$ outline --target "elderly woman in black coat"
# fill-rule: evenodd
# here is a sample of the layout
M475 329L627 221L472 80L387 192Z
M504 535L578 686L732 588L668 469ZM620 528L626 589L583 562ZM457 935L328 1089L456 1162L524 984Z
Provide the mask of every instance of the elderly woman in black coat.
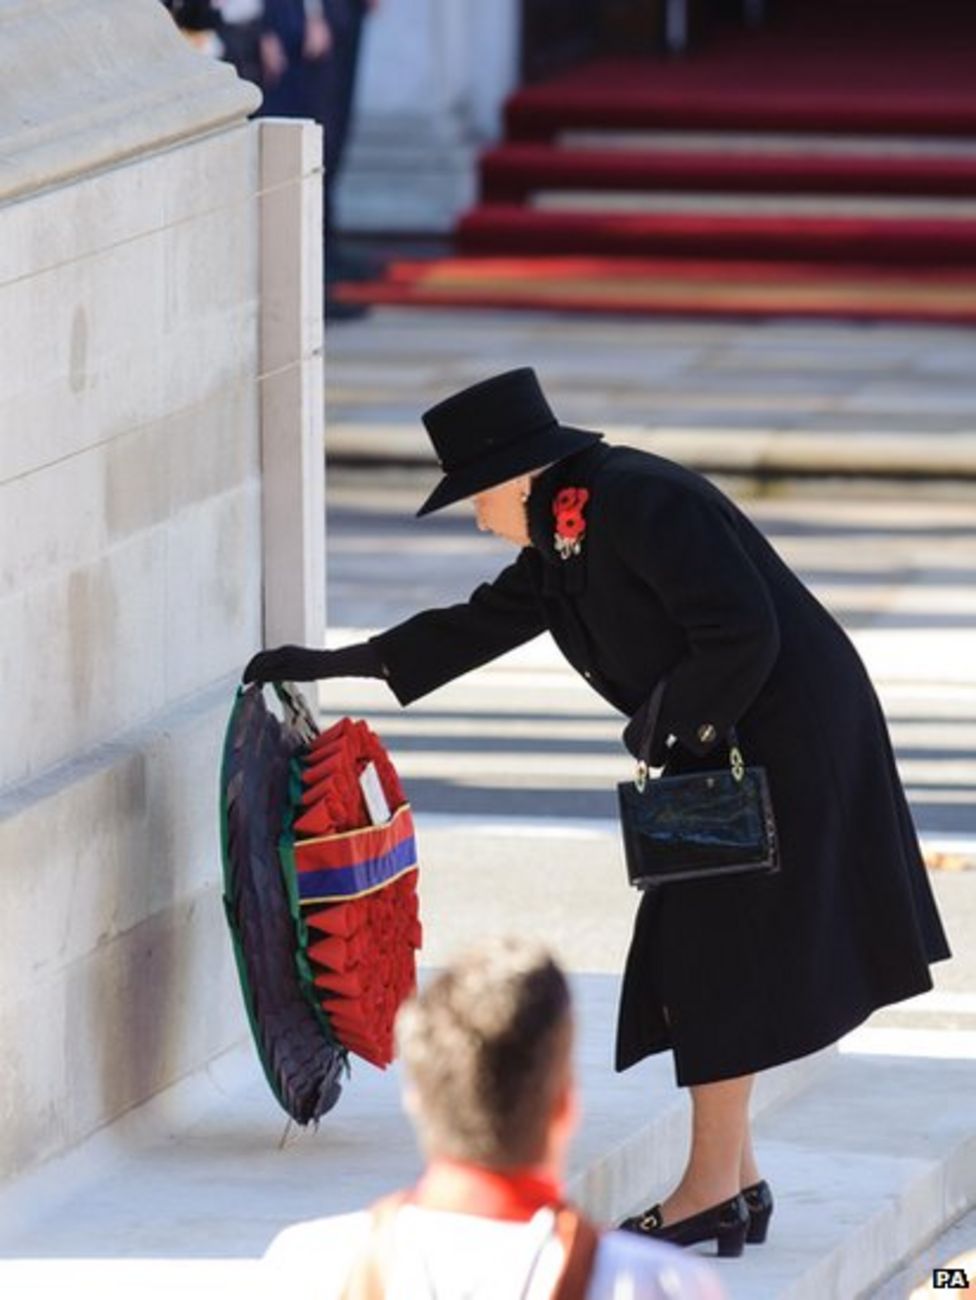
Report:
M690 1155L683 1177L668 1198L624 1226L683 1244L715 1238L722 1253L738 1254L744 1240L763 1241L773 1202L753 1154L747 1106L755 1073L830 1045L879 1007L930 989L929 964L949 955L877 698L859 658L844 632L737 507L704 478L656 456L601 442L600 435L558 424L530 369L502 374L448 398L423 416L445 475L419 513L471 498L479 526L519 546L515 561L461 604L423 612L361 645L333 652L289 647L260 654L247 666L246 681L365 675L383 677L403 706L548 629L571 665L615 708L630 719L623 739L634 752L646 726L649 696L662 679L666 685L651 744L652 761L672 774L725 763L731 727L749 763L766 767L778 826L781 868L777 873L669 883L642 896L623 979L615 1067L622 1071L653 1052L673 1051L678 1084L691 1088L693 1119Z

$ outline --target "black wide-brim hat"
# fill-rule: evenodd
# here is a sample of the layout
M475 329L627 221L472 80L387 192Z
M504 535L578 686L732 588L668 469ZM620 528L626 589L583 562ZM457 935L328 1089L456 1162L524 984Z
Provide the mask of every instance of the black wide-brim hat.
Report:
M559 460L602 439L602 434L560 424L550 407L533 369L526 367L505 372L468 387L430 408L422 418L445 476L416 513L420 517Z

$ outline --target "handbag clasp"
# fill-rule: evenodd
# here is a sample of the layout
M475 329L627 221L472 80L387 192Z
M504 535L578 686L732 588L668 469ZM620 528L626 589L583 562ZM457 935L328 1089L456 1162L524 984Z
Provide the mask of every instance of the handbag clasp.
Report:
M635 787L639 793L643 793L647 783L648 775L648 764L643 761L639 761L637 765L634 782Z
M745 774L745 766L743 757L738 746L733 745L729 752L729 758L732 775L736 782L741 783Z

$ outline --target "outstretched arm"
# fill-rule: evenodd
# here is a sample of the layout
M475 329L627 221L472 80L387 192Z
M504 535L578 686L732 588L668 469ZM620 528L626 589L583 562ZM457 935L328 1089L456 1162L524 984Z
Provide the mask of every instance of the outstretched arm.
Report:
M446 683L494 659L545 631L548 625L530 570L536 558L528 547L493 582L480 585L467 601L447 607L425 611L370 640L384 664L389 685L403 706Z
M452 606L424 611L359 645L328 651L288 646L256 655L245 668L244 681L294 680L306 681L324 677L362 676L384 678L402 706L542 633L548 627L530 571L533 560L528 548L492 582L480 585L468 600Z

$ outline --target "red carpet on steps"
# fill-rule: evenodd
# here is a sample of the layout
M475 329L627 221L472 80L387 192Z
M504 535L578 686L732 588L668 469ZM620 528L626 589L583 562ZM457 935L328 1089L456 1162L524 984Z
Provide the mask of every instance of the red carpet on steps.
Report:
M450 258L392 264L383 283L342 285L337 291L344 300L362 303L434 308L486 308L701 317L761 317L780 316L894 321L954 325L976 325L976 266L963 269L888 269L870 265L640 260L617 258L508 257Z
M545 144L510 143L490 150L481 161L482 201L491 204L518 204L543 189L631 192L679 190L705 192L821 194L920 197L976 197L976 150L972 157L902 155L818 154L702 151L682 152L676 149L557 149Z
M546 211L528 208L486 205L463 217L457 232L458 251L469 254L530 253L618 255L636 257L708 256L768 260L784 258L832 261L856 260L927 265L976 264L976 221L959 219L823 218L784 216L733 216L690 213L643 215Z
M798 315L976 324L976 0L779 0L769 27L756 33L728 25L686 58L596 59L546 82L520 89L505 107L506 139L482 159L482 202L458 222L455 258L394 265L379 284L340 286L339 296L359 302L689 315ZM600 144L600 131L644 132L640 138ZM681 132L706 131L716 139L682 147ZM723 149L721 136L729 131L757 136ZM911 143L919 137L952 137L944 147L931 138L923 149ZM593 133L584 142L561 138L572 131ZM805 147L810 132L829 138ZM855 146L831 138L862 136ZM649 133L668 131L664 143Z
M550 140L559 131L586 128L637 129L760 130L958 135L976 135L976 4L971 0L780 0L769 5L774 20L760 32L726 25L688 58L605 58L520 91L510 99L506 113L506 137L511 140Z

